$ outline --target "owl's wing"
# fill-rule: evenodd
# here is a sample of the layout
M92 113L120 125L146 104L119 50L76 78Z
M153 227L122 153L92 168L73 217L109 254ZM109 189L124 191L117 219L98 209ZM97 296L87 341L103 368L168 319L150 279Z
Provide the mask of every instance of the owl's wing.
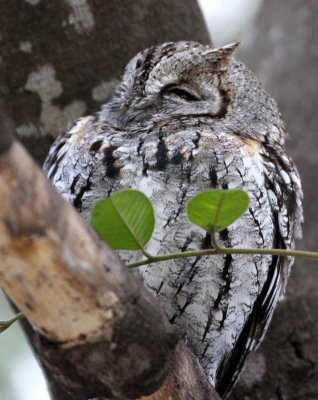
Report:
M47 177L52 180L56 180L55 176L63 166L65 158L76 157L76 152L78 155L78 147L80 146L82 139L86 136L87 132L87 124L92 117L84 117L77 120L64 132L57 138L51 147L47 157L43 165L43 170Z
M107 130L103 125L103 136L99 129L104 121L96 120L100 117L98 116L89 116L78 119L70 128L57 139L51 148L43 166L44 172L61 195L78 209L81 210L83 197L89 196L89 192L92 188L94 179L99 179L106 168L105 154L99 158L99 152L107 140ZM100 173L95 173L96 169L99 169Z
M43 167L44 172L61 195L70 203L81 212L82 217L87 220L90 218L91 212L97 201L107 197L114 190L118 190L120 185L120 179L113 179L119 177L122 166L122 163L128 162L129 157L123 158L126 154L125 149L121 151L122 147L125 143L126 138L121 129L108 122L100 113L94 115L81 118L74 123L67 131L58 138L51 148ZM134 152L134 148L128 150Z
M225 398L227 394L231 391L245 364L248 356L254 350L255 350L265 334L276 304L280 296L283 284L284 269L288 268L288 260L284 257L273 256L269 271L269 275L260 295L258 297L253 305L253 309L241 332L233 350L222 362L218 368L216 382L216 389L220 396ZM281 248L283 244L279 231L277 229L277 248Z
M291 265L294 260L290 257L272 256L267 279L260 294L254 303L252 311L243 328L232 352L224 358L217 371L216 384L216 390L224 399L231 390L242 370L249 354L256 349L264 337L277 302L284 292ZM294 245L294 238L302 236L300 227L303 217L301 204L302 198L302 192L297 170L292 161L286 155L286 151L277 145L275 148L265 149L263 154L265 169L265 183L273 214L274 222L275 238L273 247L283 249L292 249Z

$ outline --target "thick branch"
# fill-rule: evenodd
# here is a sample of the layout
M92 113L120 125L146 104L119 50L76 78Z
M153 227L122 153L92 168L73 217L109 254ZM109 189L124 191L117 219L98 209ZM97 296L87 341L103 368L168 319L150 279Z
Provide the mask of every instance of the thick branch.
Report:
M0 228L1 242L0 246L1 260L0 273L2 286L11 299L27 317L32 324L50 343L44 342L42 354L46 362L56 369L55 374L69 390L92 397L102 393L120 398L127 392L136 394L149 393L159 386L168 369L168 361L176 342L176 338L154 300L139 284L115 256L85 224L73 208L58 196L19 144L15 142L7 153L2 154L0 162Z
M140 400L217 400L221 400L211 385L207 384L207 378L197 360L182 341L178 345L176 348L169 374L164 383L159 390L150 396L140 398Z
M39 334L36 344L37 351L45 365L62 387L77 399L84 399L102 396L120 399L133 398L153 392L159 387L170 369L170 374L161 389L151 399L216 399L201 368L184 345L179 344L177 352L173 351L177 341L176 335L158 307L155 300L129 272L119 259L84 222L74 209L58 195L18 142L12 142L5 126L0 142L0 269L1 285L14 303L19 307Z

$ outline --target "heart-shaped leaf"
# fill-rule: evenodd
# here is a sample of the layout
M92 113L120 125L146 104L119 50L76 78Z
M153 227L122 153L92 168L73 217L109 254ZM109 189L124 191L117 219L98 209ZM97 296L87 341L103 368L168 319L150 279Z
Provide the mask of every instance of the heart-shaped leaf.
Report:
M153 208L149 199L140 191L132 189L119 191L107 198L98 202L93 209L91 219L91 224L98 233L113 249L120 250L138 250L144 247L150 239L154 229L155 221Z
M209 232L213 231L218 232L224 229L236 220L245 212L248 207L249 201L249 197L245 191L238 189L234 189L232 190L208 190L200 193L192 198L187 205L187 211L189 220L193 223L201 227L205 230Z

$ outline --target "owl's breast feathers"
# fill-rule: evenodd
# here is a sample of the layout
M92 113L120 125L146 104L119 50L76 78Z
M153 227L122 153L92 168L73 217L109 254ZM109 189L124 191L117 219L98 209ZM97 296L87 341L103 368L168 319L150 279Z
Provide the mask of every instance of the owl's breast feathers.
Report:
M250 153L255 155L259 154L262 147L262 143L254 139L250 138L243 137L239 137L237 138L239 142L241 141L245 150Z
M185 215L185 205L188 199L202 190L210 188L244 188L250 196L250 208L243 217L219 234L220 243L227 247L282 248L293 248L295 234L300 231L299 225L302 219L301 204L301 191L298 174L293 164L279 144L262 143L254 139L240 137L227 131L217 131L200 122L199 117L195 128L181 121L173 127L168 123L152 123L146 128L125 131L107 122L101 114L79 120L54 143L43 169L60 193L78 209L88 220L91 209L98 200L121 188L133 187L143 191L153 201L157 220L155 234L148 247L148 251L164 253L210 247L209 237L202 230L191 225ZM157 297L167 316L178 328L183 330L211 380L221 395L226 395L236 380L249 353L256 348L264 334L276 303L284 288L292 259L268 256L250 255L246 256L223 256L178 261L141 268L139 272L145 285Z

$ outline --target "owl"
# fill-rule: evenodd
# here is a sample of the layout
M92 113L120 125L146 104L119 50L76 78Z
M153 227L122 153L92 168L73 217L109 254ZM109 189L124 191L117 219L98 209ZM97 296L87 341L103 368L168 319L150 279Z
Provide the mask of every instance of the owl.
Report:
M127 66L121 82L106 105L97 114L79 119L54 143L45 162L44 171L58 191L88 220L96 202L123 188L135 188L146 194L153 202L156 218L155 232L146 249L152 254L161 254L211 248L211 236L188 221L185 210L187 201L199 192L210 188L225 189L243 188L250 197L249 207L244 216L218 234L217 238L221 246L232 248L267 248L294 249L294 238L301 235L302 209L302 191L297 169L285 149L285 126L275 102L266 92L258 80L244 65L233 57L237 43L218 48L184 41L165 43L145 50L136 55ZM135 273L145 286L158 300L168 319L183 336L200 361L210 381L223 398L227 397L250 353L258 347L265 333L278 300L283 295L293 258L257 254L253 255L219 255L176 260L140 267ZM128 261L140 259L142 254L128 255L122 255Z

